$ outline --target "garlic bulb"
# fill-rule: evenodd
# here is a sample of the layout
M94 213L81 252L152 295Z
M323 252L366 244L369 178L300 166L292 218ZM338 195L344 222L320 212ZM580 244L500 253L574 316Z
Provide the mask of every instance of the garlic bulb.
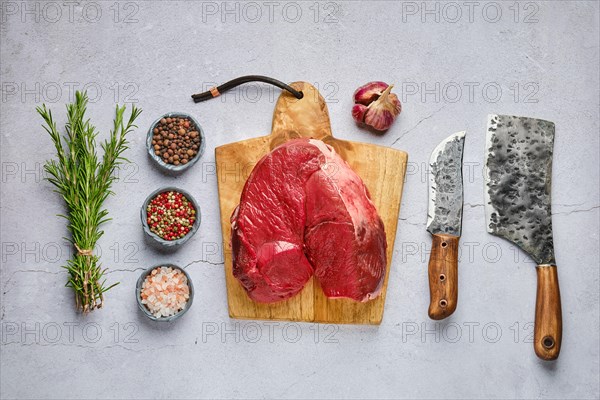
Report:
M402 108L399 100L397 96L390 92L394 85L388 85L384 82L374 81L360 87L354 92L354 105L352 109L352 115L356 122L368 125L379 131L384 131L388 129L400 113Z

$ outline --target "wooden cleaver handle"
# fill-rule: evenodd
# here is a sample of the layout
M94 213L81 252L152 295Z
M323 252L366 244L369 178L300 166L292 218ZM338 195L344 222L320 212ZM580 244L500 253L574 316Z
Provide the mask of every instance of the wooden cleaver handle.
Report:
M534 334L534 347L536 355L542 359L547 360L554 360L558 358L560 352L562 337L562 315L560 293L556 266L546 265L541 265L536 267L537 275L537 291Z
M428 269L430 292L430 304L428 312L430 319L439 320L446 318L455 311L457 305L458 289L458 246L460 237L442 234L434 234Z

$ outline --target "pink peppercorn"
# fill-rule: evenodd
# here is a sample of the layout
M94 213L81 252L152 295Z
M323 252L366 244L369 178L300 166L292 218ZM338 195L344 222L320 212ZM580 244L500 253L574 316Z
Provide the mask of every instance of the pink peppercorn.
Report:
M147 208L147 221L151 231L160 237L166 240L176 240L184 237L191 229L195 221L195 210L192 202L181 193L171 191L167 191L159 194L152 200Z

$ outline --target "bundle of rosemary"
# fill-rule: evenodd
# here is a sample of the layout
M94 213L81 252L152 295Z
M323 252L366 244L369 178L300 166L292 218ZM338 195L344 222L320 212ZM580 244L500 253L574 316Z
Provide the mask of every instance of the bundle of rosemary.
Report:
M100 162L96 150L96 129L85 116L88 100L87 94L77 91L74 103L67 105L67 114L68 120L65 127L66 134L61 137L50 111L45 105L36 109L46 123L44 127L51 137L57 152L57 159L48 161L44 167L48 175L48 181L53 184L66 203L68 213L60 216L67 220L72 237L69 241L73 244L76 251L65 267L69 273L69 280L66 285L74 290L77 309L85 313L103 307L104 293L118 283L106 287L106 281L103 277L106 270L101 268L98 257L92 253L97 242L104 232L98 228L103 223L109 220L107 210L103 208L103 203L112 192L111 186L115 179L114 172L122 162L128 161L120 155L128 148L127 134L137 127L134 122L142 111L133 106L128 122L124 120L126 106L116 106L116 115L113 129L108 140L101 144L103 154Z

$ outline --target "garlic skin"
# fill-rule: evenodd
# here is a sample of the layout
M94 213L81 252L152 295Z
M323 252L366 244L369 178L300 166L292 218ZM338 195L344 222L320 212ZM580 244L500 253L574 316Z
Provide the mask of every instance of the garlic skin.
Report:
M368 107L362 104L355 104L352 109L352 115L355 121L359 122L363 122L365 119L365 115L368 109Z
M355 104L352 109L352 113L353 117L356 122L366 124L379 131L385 131L389 128L401 112L402 108L400 101L395 94L391 93L393 86L380 81L374 81L360 87L354 92L354 100Z
M360 104L367 106L371 103L379 98L383 92L387 89L389 85L383 82L379 81L373 81L362 86L357 89L354 93L354 102Z

